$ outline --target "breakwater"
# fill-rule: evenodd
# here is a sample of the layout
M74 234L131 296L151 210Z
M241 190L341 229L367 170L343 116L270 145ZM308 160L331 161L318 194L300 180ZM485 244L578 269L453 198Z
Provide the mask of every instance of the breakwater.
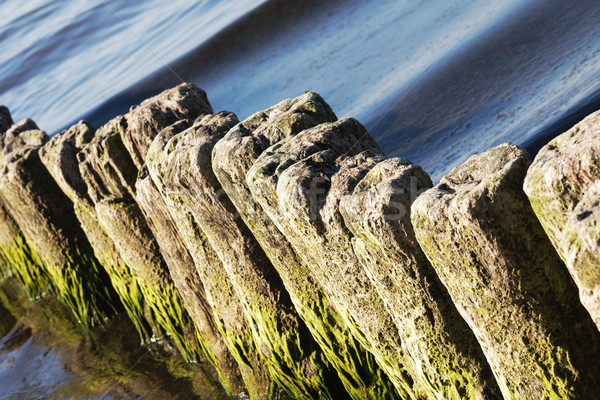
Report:
M353 118L339 119L319 95L308 92L239 121L231 111L214 112L204 91L186 83L148 99L96 130L83 121L50 138L31 120L14 123L7 108L0 108L0 249L2 274L19 280L31 300L54 294L71 309L83 328L93 329L116 315L128 315L144 343L167 334L188 362L209 362L224 389L233 396L257 399L527 399L548 398L593 399L600 389L600 334L598 330L597 267L600 164L599 113L591 116L544 147L534 160L520 147L504 144L474 156L444 177L436 187L424 170L401 158L387 158L363 126Z

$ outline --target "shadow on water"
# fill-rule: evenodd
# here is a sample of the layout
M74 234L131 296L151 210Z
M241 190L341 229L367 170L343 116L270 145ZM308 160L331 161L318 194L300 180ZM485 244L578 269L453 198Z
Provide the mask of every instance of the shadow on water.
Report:
M0 380L3 388L0 399L63 399L67 398L108 399L213 399L217 400L228 398L217 381L216 372L207 364L187 364L176 354L173 346L167 340L140 347L139 337L126 315L118 316L101 327L90 331L83 331L68 309L55 298L49 297L34 303L29 301L16 281L9 279L0 286L0 333L4 333L0 343Z
M535 154L544 146L555 137L569 129L590 114L600 109L600 90L599 89L580 102L574 107L554 120L540 128L535 135L520 144L531 154Z
M16 320L12 314L4 307L2 303L0 303L0 338L3 338L14 326L16 324Z
M460 41L412 81L362 112L364 123L388 155L403 157L423 166L435 181L471 155L506 141L523 145L533 154L552 137L566 129L584 115L599 108L600 86L600 4L595 0L585 0L569 4L556 0L539 0L522 3L476 36ZM98 126L118 114L126 113L130 106L184 80L193 82L209 91L209 97L218 103L237 104L240 98L255 97L256 101L247 108L257 111L265 100L286 94L290 89L297 89L298 82L291 88L284 83L252 82L247 89L254 93L237 93L241 72L251 80L254 72L265 78L265 71L275 70L279 64L261 58L278 57L278 52L294 54L294 45L304 45L301 32L325 30L333 16L338 20L362 8L353 0L340 0L323 4L313 0L303 3L274 0L261 5L191 52L112 98L83 117ZM334 51L324 63L336 63ZM256 70L250 73L244 69L249 61ZM228 85L233 78L231 93L219 85ZM298 56L308 56L300 50ZM334 84L329 84L328 90L333 90Z
M533 155L553 137L567 129L590 112L600 108L599 71L600 63L600 4L594 0L572 3L557 1L539 1L531 3L514 14L502 24L470 44L451 53L430 71L389 99L367 120L366 125L388 155L404 157L421 164L436 180L471 155L506 141L524 145Z
M272 39L292 25L299 25L318 14L327 13L342 4L350 2L346 0L335 0L324 3L316 0L310 0L299 2L284 0L271 0L258 7L227 27L197 48L125 90L111 98L81 118L90 122L95 126L100 126L115 116L127 113L131 105L138 104L147 98L155 95L184 81L193 82L202 87L204 83L221 78L227 68L231 68L244 62L246 56L253 54ZM66 129L77 121L73 121L62 128Z

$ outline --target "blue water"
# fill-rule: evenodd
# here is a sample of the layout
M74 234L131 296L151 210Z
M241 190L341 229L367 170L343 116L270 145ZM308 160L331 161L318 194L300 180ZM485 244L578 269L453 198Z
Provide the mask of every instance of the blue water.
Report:
M60 364L60 358L50 349L43 348L35 344L31 336L31 332L17 324L4 338L0 339L0 385L1 391L0 395L2 399L19 399L40 400L48 398L48 393L55 389L60 383L68 380L69 374L63 371ZM35 370L35 374L22 372Z
M268 1L250 0L189 2L185 0L130 2L123 0L90 1L6 0L0 3L0 103L9 106L15 120L30 117L51 134L84 117L97 126L145 98L183 81L193 82L206 90L215 110L229 109L242 118L309 89L320 93L339 116L354 116L364 123L388 155L405 157L423 166L435 181L472 154L506 141L523 145L533 153L552 137L600 106L600 0L594 0L402 0ZM6 372L11 367L0 369L0 381ZM0 363L6 363L5 355L0 354Z
M157 0L134 2L122 0L91 1L5 0L0 3L0 42L2 46L0 57L0 103L8 105L14 115L14 119L29 117L50 133L87 112L165 64L193 49L235 20L263 2L259 0L207 1L170 0L166 2Z
M60 357L51 349L39 346L33 339L30 334L20 331L21 326L16 326L13 330L0 340L0 397L4 400L44 400L50 398L51 394L66 382L75 377L62 369ZM9 341L17 336L25 335L23 343L18 346L13 346L7 349Z

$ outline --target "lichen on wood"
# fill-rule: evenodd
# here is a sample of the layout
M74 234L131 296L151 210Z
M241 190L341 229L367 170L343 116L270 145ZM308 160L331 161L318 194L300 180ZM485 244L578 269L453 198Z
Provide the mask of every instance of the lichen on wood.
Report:
M343 224L342 218L337 209L338 193L331 191L332 178L341 167L334 160L345 153L349 156L365 151L371 151L382 157L381 151L362 125L354 119L347 118L333 123L326 123L307 129L295 136L283 140L264 151L247 173L247 181L253 195L280 230L286 237L322 286L356 339L373 354L379 365L395 386L402 398L418 397L413 379L407 370L400 338L391 317L352 250L350 233Z
M177 141L170 139L190 126L188 121L180 121L161 131L155 138L149 149L146 159L148 170L170 213L194 262L198 274L204 285L207 301L213 310L215 323L233 357L237 361L239 369L251 399L258 400L269 398L286 398L285 393L279 388L269 372L266 361L253 337L246 312L240 299L220 259L200 227L199 222L185 206L180 194L184 193L172 176L181 171L182 159L172 152Z
M183 240L161 195L146 170L143 170L136 183L137 202L143 212L149 227L156 239L174 284L178 291L185 307L195 324L197 331L197 342L202 346L204 354L216 369L220 380L227 391L233 395L238 395L245 392L245 387L243 383L236 363L229 351L214 321L213 310L207 301L204 286L197 272L192 258Z
M346 225L353 234L352 242L353 248L371 281L384 301L398 328L410 367L427 385L427 393L430 398L445 399L485 399L498 396L499 392L489 366L473 333L457 311L447 291L417 243L410 219L410 210L412 203L419 194L432 186L430 178L421 168L403 159L394 158L384 160L375 165L356 186L351 193L341 198L340 209Z
M137 169L142 169L149 146L156 135L164 128L182 119L194 119L202 115L214 113L204 91L193 84L183 83L176 87L166 90L155 96L144 100L140 105L132 106L128 114L128 126L121 132L123 142L131 157Z
M82 325L87 328L100 324L120 309L121 305L106 273L95 258L91 247L75 216L71 203L53 179L40 160L39 150L48 140L47 135L38 129L33 121L25 120L14 125L2 135L2 175L0 179L0 190L4 205L23 233L24 237L44 265L54 288L61 299L69 305Z
M119 116L97 130L95 137L78 154L79 165L82 177L88 188L88 194L93 202L100 223L113 241L122 258L131 270L149 307L150 313L147 317L154 329L154 333L160 337L163 329L173 338L184 357L189 360L195 360L202 356L194 326L173 283L158 246L134 197L137 171L121 139L121 132L127 125L125 117Z
M230 113L222 112L203 117L192 127L170 138L163 148L178 167L169 169L168 179L173 181L184 205L191 213L221 261L245 310L253 336L266 360L272 377L295 398L331 399L336 391L338 383L337 376L331 374L331 368L308 332L303 322L298 316L278 275L248 229L237 215L236 209L220 186L212 170L211 157L214 144L235 124Z
M598 249L593 236L598 234L594 224L594 218L587 218L585 214L592 211L587 209L592 206L596 191L592 190L593 185L600 181L600 111L597 111L554 139L540 150L528 171L524 185L524 189L538 218L559 254L565 262L579 289L580 299L600 329L600 304L596 287L600 285L600 277L597 273L599 266L593 255ZM586 204L579 207L579 203L586 196Z
M600 179L600 110L590 115L570 129L552 140L539 151L528 171L523 186L525 191L538 218L559 254L563 257L562 246L563 232L568 218L580 200L591 185Z
M107 272L114 287L126 311L137 330L143 343L148 342L152 335L150 323L146 320L144 310L144 300L138 284L130 270L121 257L114 243L102 227L100 223L93 203L88 194L88 188L81 176L77 159L77 155L85 145L93 139L96 130L83 120L68 129L57 134L48 141L40 150L40 158L52 177L71 202L76 216L92 247L97 259Z
M577 290L564 266L541 227L522 189L523 181L530 162L529 154L517 146L504 144L472 157L441 180L440 184L419 196L412 206L411 217L417 239L449 292L458 309L477 337L506 399L541 398L593 398L599 389L600 345L598 334L591 320L577 299Z
M566 223L563 233L563 239L562 243L564 256L579 288L581 302L586 308L600 330L600 179L595 184L590 187L574 209Z
M348 393L355 399L384 399L397 397L395 390L374 359L352 335L326 293L286 238L271 220L252 195L246 181L246 173L262 152L275 143L321 123L334 121L336 117L320 96L310 92L296 98L285 100L266 110L256 113L230 130L215 146L212 156L213 171L242 218L279 274L299 315L304 321L330 363L338 372Z

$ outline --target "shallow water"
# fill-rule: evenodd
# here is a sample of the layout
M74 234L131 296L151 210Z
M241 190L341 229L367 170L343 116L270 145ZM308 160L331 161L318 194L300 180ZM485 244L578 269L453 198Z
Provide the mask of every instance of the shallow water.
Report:
M542 144L600 106L600 2L596 0L569 2L554 0L337 0L328 2L272 0L203 1L191 3L185 0L129 2L123 0L89 1L6 0L0 3L0 103L9 106L16 120L29 117L51 134L84 117L97 126L153 94L187 80L205 89L215 109L229 109L242 118L309 89L320 93L340 117L354 116L364 123L388 155L405 157L423 166L436 180L471 155L508 140L523 145L534 154ZM60 356L29 338L10 352L0 352L0 387L9 389L2 398L29 387L32 392L20 398L35 398L38 388L59 387L74 376L60 368Z
M525 146L533 154L552 137L568 129L587 114L600 108L600 1L587 1L572 3L545 0L531 2L517 9L474 41L454 50L406 90L402 90L391 97L390 102L371 114L366 124L389 155L402 156L422 165L436 181L451 168L465 161L467 157L507 141Z
M158 400L170 399L185 400L224 400L227 396L218 382L214 369L205 360L195 364L187 364L177 355L173 344L166 338L155 340L144 346L140 345L139 336L128 317L123 314L113 318L104 325L89 331L83 331L69 308L52 296L33 302L29 301L16 280L10 279L0 285L0 344L0 400L38 400L80 399L99 400L135 399Z
M40 400L49 398L48 394L60 389L61 384L74 378L74 376L64 371L61 364L61 358L53 350L37 344L32 338L31 330L20 325L16 325L0 342L0 386L2 390L0 399L10 399L19 400L23 399ZM35 371L35 373L27 373L27 371Z

